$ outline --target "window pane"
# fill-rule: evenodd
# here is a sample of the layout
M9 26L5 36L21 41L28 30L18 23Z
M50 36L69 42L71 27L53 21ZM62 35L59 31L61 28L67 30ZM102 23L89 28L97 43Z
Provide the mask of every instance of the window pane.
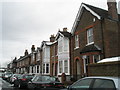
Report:
M49 73L49 64L46 64L46 73Z
M94 42L93 39L93 29L91 28L87 30L87 37L88 43Z
M59 60L59 73L62 73L62 65L63 65L61 60L60 62Z
M79 38L77 34L75 37L75 48L78 47L79 47L79 39L77 38Z
M82 80L81 80L72 85L72 89L73 88L79 89L80 87L80 90L82 90L82 88L85 89L85 88L89 88L91 83L93 79L84 79Z
M68 73L68 60L65 60L64 63L64 67L65 73Z
M94 88L115 88L114 82L111 80L109 80L105 79L107 80L103 79L96 79L94 84L93 87Z
M94 63L96 63L101 59L99 57L101 56L98 55L94 55Z

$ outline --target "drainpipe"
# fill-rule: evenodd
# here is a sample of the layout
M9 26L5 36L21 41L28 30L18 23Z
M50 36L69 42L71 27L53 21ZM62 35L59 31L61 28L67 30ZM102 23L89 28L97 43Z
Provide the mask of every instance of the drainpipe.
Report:
M103 34L104 26L103 25L104 21L103 23L104 19L105 18L101 17L101 29L102 33L101 31L102 36L102 40L103 50L103 58L105 58L105 54L104 41L104 34L103 36L104 32Z

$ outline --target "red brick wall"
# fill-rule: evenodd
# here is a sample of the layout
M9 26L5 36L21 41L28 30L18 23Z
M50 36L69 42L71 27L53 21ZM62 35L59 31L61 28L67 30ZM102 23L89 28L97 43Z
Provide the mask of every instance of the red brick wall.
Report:
M114 62L104 63L94 64L90 64L89 67L89 76L120 76L120 70L119 72L120 68L120 61L118 62Z

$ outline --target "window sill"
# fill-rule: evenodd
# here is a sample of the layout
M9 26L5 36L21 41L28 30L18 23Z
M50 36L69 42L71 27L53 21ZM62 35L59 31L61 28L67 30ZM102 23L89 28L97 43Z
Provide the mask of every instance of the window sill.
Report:
M87 44L86 45L86 46L94 44L94 42L92 42Z
M76 47L76 48L73 49L75 50L79 48L80 47Z

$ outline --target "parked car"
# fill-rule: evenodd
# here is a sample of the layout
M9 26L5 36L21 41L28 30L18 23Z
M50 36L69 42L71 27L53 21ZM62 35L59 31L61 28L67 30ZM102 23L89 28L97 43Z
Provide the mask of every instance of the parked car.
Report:
M117 77L87 77L83 78L77 81L70 86L69 86L67 90L120 90L120 76L119 78Z
M5 80L7 80L11 77L13 73L11 72L4 72L6 73L2 74L2 78Z
M0 78L2 78L3 72L0 72Z
M45 90L52 89L50 90L56 89L60 88L58 89L63 88L64 88L64 86L58 79L58 78L50 76L46 76L36 75L32 80L28 82L28 89L33 90L38 90L45 89L43 90L47 89Z
M22 74L13 74L10 78L9 82L13 84L16 79L22 76L20 75Z
M23 88L27 87L27 83L32 79L34 75L26 74L21 75L20 77L16 77L18 78L14 80L14 86L20 88L21 88L25 87Z

